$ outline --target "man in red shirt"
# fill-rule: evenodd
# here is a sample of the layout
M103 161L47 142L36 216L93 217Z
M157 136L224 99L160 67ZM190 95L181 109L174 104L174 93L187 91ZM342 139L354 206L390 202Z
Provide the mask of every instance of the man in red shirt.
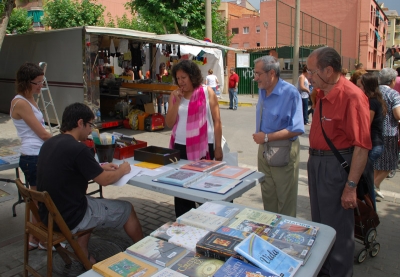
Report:
M229 104L229 109L237 110L238 102L238 96L237 98L238 89L239 77L235 72L233 66L230 70L229 85L228 87L230 103Z
M341 75L341 56L331 47L322 47L312 52L307 61L309 80L315 88L319 89L314 117L318 122L312 124L309 137L310 142L309 157L307 168L312 220L333 227L336 231L336 240L318 276L343 277L351 277L353 273L354 235L354 209L357 205L356 186L366 165L369 150L372 146L370 135L369 104L367 97L360 89ZM322 133L322 128L343 157L351 166L349 175L333 154ZM322 113L319 107L322 100Z

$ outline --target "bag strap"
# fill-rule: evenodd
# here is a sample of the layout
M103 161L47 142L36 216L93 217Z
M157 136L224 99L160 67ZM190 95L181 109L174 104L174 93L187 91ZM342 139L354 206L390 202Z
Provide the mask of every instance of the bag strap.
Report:
M321 129L324 137L327 143L337 159L346 172L349 173L350 169L349 170L349 165L347 162L339 152L332 142L327 136L325 132L323 127L322 120L326 118L322 116L322 99L319 99L320 105L320 119Z

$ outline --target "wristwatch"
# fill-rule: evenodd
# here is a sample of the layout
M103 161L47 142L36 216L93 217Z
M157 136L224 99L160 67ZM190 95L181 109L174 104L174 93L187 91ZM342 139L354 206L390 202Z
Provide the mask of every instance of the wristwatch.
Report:
M268 134L265 134L264 142L268 142Z
M357 186L357 184L355 182L348 180L347 183L350 188L356 188Z

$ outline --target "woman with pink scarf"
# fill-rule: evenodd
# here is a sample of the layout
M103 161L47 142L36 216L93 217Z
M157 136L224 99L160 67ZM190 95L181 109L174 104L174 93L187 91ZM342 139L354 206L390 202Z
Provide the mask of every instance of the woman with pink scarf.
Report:
M171 93L166 120L166 126L173 128L170 143L170 148L180 150L180 158L189 160L212 159L221 161L223 157L221 145L222 131L222 127L217 96L211 88L202 85L203 79L201 72L197 64L189 60L184 60L173 66L172 73L175 83L180 87ZM175 212L177 217L196 207L196 203L192 201L175 197Z

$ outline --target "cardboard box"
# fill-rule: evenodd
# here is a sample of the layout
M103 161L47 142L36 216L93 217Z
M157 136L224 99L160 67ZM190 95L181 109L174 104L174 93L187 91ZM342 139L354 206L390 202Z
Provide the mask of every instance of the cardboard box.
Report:
M143 148L134 150L134 159L138 161L141 161L165 165L169 164L173 162L181 160L180 159L180 151L175 149L164 148L155 146L151 146Z
M115 148L114 157L115 159L119 159L120 160L134 156L134 150L137 149L147 147L147 142L138 140L136 145L131 145L123 147L122 148L118 147Z
M155 112L154 106L153 103L146 103L148 104L144 104L144 108L146 113L149 114L154 114Z

